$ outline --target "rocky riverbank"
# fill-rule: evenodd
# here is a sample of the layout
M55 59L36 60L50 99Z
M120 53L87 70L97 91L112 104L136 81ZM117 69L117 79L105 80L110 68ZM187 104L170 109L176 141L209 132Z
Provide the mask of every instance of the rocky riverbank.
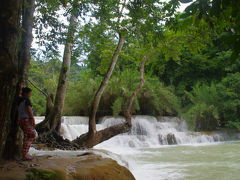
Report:
M36 156L33 161L4 161L0 162L0 172L1 176L0 179L9 180L133 180L135 179L131 172L125 167L118 164L116 161L109 158L104 158L99 155L89 152L84 153L73 156L60 157L54 156Z

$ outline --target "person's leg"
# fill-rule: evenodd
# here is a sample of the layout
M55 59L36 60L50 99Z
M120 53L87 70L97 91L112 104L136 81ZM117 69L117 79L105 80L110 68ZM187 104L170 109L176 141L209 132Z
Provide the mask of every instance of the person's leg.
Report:
M27 124L26 121L28 119L22 118L20 119L19 120L19 125L22 130L24 134L23 145L22 153L23 155L23 159L25 159L27 155L28 138L27 127L26 129Z
M23 147L23 159L27 160L31 160L32 159L28 154L30 147L35 138L35 133L32 128L29 124L28 121L25 121L24 127L23 130L24 134Z
M26 159L27 157L29 143L28 136L28 134L26 130L24 130L24 134L23 147L23 158Z
M25 141L24 142L24 158L32 159L29 157L32 157L28 155L29 150L33 141L34 141L35 137L35 132L30 128L25 132L27 133L27 137Z

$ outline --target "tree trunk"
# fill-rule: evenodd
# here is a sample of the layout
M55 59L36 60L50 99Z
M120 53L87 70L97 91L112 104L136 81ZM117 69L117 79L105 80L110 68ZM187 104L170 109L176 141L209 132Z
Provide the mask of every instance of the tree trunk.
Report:
M123 32L127 30L126 29L122 29L122 33L119 34L119 40L117 48L115 51L114 55L113 55L111 63L107 72L99 88L94 97L93 104L92 102L92 107L90 112L89 121L89 129L88 133L91 134L91 135L96 133L96 119L95 121L96 115L101 97L108 82L111 76L116 64L120 53L124 44L125 40L125 35L123 35L127 32Z
M31 45L33 37L32 35L33 21L33 16L35 8L35 0L24 0L22 12L22 31L20 52L19 59L19 76L20 74L19 81L25 86L27 86L28 82L28 72L30 64L31 57L30 55Z
M127 122L123 123L109 127L105 129L98 131L94 134L89 136L89 134L87 133L83 134L79 137L72 141L73 143L78 145L81 148L91 148L96 145L113 137L119 134L125 133L129 131L130 129L130 128Z
M1 12L0 19L0 158L4 158L5 156L4 152L6 141L10 131L9 130L11 126L11 111L13 106L14 98L16 93L18 78L18 73L17 54L19 34L19 29L21 9L21 1L11 0L1 1L0 12ZM10 156L15 157L15 153ZM10 146L5 148L11 148Z
M7 159L17 159L21 158L22 154L22 144L23 136L22 129L21 131L18 122L18 105L17 101L19 92L20 90L17 85L17 89L15 94L11 111L11 121L7 138L5 146L4 154L4 158Z
M38 132L40 136L42 133L50 131L50 127L51 117L52 117L51 115L53 111L54 106L53 101L54 103L54 94L49 94L51 95L47 95L46 100L46 110L45 119L43 121L36 125L36 129Z
M150 56L156 52L156 50L154 50L148 54L145 56L144 56L139 68L140 76L140 83L139 85L135 90L131 96L129 100L129 101L125 115L126 120L128 123L130 127L131 125L131 120L133 104L134 100L139 92L143 86L145 82L144 75L145 64L147 60L148 60Z
M34 4L35 0L24 0L22 6L22 26L20 54L18 61L18 69L19 67L18 73L19 77L18 80L18 84L23 84L21 85L27 86L28 72L31 57L30 56L30 52L32 40L33 17L34 9ZM14 155L15 153L15 157L20 157L22 152L22 132L19 127L18 122L18 115L17 108L18 106L17 101L20 89L18 88L17 87L17 92L15 95L11 113L11 125L8 137L6 142L5 157L7 158L11 158L13 153Z
M77 21L76 17L72 14L71 17L68 32L68 34L65 47L63 59L62 66L59 78L58 86L56 94L54 106L51 116L50 126L52 130L57 130L55 131L59 132L61 125L61 121L62 113L64 105L65 95L66 94L67 82L70 69L71 57L72 46L74 35L75 30L75 26Z
M125 35L127 30L126 28L122 28L120 33L119 34L119 40L117 48L114 53L112 59L111 63L105 76L101 83L101 84L99 88L94 97L92 108L90 112L89 121L89 132L82 135L73 141L73 143L75 143L79 145L79 147L84 148L90 148L118 134L122 133L127 132L129 128L127 123L123 123L118 125L112 126L103 130L97 132L96 129L96 120L95 122L96 115L101 97L104 91L111 76L118 59L120 53L124 44L125 40Z

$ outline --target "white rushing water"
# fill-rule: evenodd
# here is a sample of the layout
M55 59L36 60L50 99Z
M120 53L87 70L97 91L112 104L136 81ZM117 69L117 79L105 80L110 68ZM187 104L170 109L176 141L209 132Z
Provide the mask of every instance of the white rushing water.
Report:
M187 129L186 122L182 119L174 117L164 117L157 119L151 116L136 116L132 118L132 124L133 126L131 132L115 136L109 140L95 146L95 150L101 149L111 151L108 155L117 160L120 164L128 167L133 173L137 180L141 180L146 179L150 180L171 179L208 179L208 176L197 176L198 173L192 174L193 170L188 170L197 165L206 167L211 166L207 163L201 161L208 156L207 160L212 158L213 155L208 152L214 144L213 153L219 153L219 157L214 157L219 159L225 152L227 157L229 156L229 161L234 161L235 153L229 155L229 149L222 145L226 141L236 141L240 139L240 134L234 133L229 133L226 131L219 131L208 133L192 132ZM72 140L82 134L87 132L88 128L88 117L63 117L61 131L62 137ZM110 117L103 117L97 125L97 130L100 130L110 126L124 122L124 118L120 117L116 118ZM239 173L240 167L240 161L236 164L237 170L233 169L232 175ZM218 175L216 179L227 179L219 174L222 167L220 165ZM41 121L43 117L36 117L37 122ZM233 145L229 147L232 152ZM64 153L61 151L57 151L57 153ZM196 160L195 156L201 158ZM228 165L225 169L230 167ZM201 157L204 153L205 155Z
M236 140L240 138L239 134L230 134L226 132L220 131L213 132L209 133L208 132L202 133L189 131L185 121L179 118L175 117L164 117L157 119L151 116L134 116L132 119L132 128L131 132L125 134L119 135L105 142L101 143L101 145L108 146L134 147L138 148L155 147L172 144L191 144L208 143L224 141L229 140ZM68 117L63 117L62 121L61 132L64 138L71 140L88 131L88 117L72 116ZM97 131L125 121L122 117L115 118L111 117L103 117L97 125ZM44 118L40 117L36 117L36 123L40 122Z

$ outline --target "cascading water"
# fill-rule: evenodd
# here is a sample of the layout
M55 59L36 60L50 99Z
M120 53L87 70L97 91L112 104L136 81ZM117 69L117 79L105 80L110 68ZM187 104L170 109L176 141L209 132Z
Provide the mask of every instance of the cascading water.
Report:
M178 144L187 144L208 143L221 141L238 139L239 135L235 134L233 137L223 132L214 132L210 134L197 132L192 132L187 130L186 122L182 119L175 117L164 117L157 119L151 116L134 116L132 119L132 128L130 132L114 137L108 141L104 142L104 146L112 146L137 147L154 147L163 145ZM88 128L88 117L63 117L61 131L62 137L72 140L82 134L87 132ZM121 117L116 118L110 117L103 117L97 125L97 131L125 121L125 119Z

